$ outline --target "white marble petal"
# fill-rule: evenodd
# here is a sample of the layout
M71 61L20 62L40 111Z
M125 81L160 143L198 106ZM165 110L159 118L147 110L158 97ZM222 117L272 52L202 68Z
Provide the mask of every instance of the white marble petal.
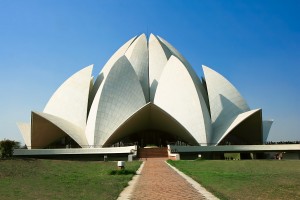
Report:
M166 65L162 74L157 88L155 97L154 104L158 106L167 112L186 128L199 144L205 146L207 143L207 135L205 134L210 134L211 130L211 126L209 114L205 104L204 100L201 101L198 97L197 90L193 81L192 80L190 75L183 63L175 56L171 56L171 57Z
M220 131L223 131L217 135L221 135L221 137L219 138L214 138L214 141L212 141L213 144L218 145L222 140L223 139L236 127L241 123L246 120L253 115L262 110L260 109L254 109L256 110L251 110L240 114L236 116L234 120L232 122L226 129L225 131L224 131L220 129Z
M84 129L72 123L71 122L61 118L50 114L38 112L32 112L32 134L31 141L33 146L42 147L44 147L50 144L54 141L58 139L65 134L67 134L82 147L87 147L88 143L84 133Z
M17 125L19 129L19 130L21 133L25 143L28 149L31 149L31 124L29 123L17 123Z
M263 120L263 142L266 142L270 131L272 125L274 121L275 120Z
M207 87L210 107L211 119L213 124L213 128L212 143L222 137L223 134L230 124L238 115L242 113L250 110L249 107L244 99L240 94L236 88L225 78L221 75L215 71L203 65L203 69Z
M94 146L95 142L94 141L94 137L96 133L96 124L98 112L100 102L100 98L103 88L104 84L101 84L93 100L93 102L91 105L87 121L87 125L85 130L85 134L87 138L88 143L90 146Z
M159 82L161 74L171 54L167 48L164 49L161 44L159 40L152 34L151 33L149 40L149 76L150 96L150 101L153 102L157 86Z
M105 79L103 85L101 85L96 95L91 108L90 113L87 124L86 134L90 143L93 141L90 137L94 135L94 145L97 147L102 146L115 130L128 118L139 109L146 104L144 94L141 85L137 76L133 68L127 58L123 56L116 62Z
M145 34L142 34L132 43L126 52L125 55L126 56L133 67L137 75L142 86L145 98L148 103L149 101L149 74L148 59L149 61L148 54L147 39Z
M220 74L213 70L205 66L203 66L204 76L205 76L208 92L210 106L212 122L215 122L218 117L219 117L221 112L233 112L235 116L236 115L246 111L249 111L249 107L244 99L235 87L224 77ZM234 110L232 110L232 107L226 107L228 106L222 104L220 97L220 95L221 95L230 101L237 108Z
M56 91L48 102L43 112L53 115L66 120L85 130L86 123L88 103L88 99L90 88L90 83L92 70L93 66L91 65L83 69L73 75L62 84Z
M172 54L173 55L177 57L186 67L188 71L191 76L191 77L197 88L199 95L198 93L199 98L204 98L207 107L208 109L209 105L207 93L204 88L199 78L194 70L188 61L183 57L181 53L168 42L162 38L158 36L157 36L161 43L167 47Z
M90 94L89 107L90 107L95 96L100 86L104 79L107 75L116 61L125 54L125 53L129 47L132 43L137 37L136 36L132 38L119 48L110 58L106 63L97 77L91 92Z

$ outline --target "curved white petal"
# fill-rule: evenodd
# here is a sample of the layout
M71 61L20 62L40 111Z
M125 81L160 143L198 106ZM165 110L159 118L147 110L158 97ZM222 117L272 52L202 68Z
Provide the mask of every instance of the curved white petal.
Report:
M221 135L221 137L219 138L214 138L213 144L217 145L218 144L236 127L240 124L245 121L252 116L262 111L260 110L262 109L254 109L256 110L251 110L240 114L235 117L235 118L230 125L226 127L227 124L225 124L220 128L215 130L216 132L220 131L220 133L216 135Z
M105 79L103 85L101 85L99 89L93 102L87 124L86 134L88 137L89 143L93 141L95 146L102 146L115 130L129 117L146 103L142 88L137 76L126 56L123 56L116 62ZM94 142L91 138L94 135Z
M162 72L168 60L171 55L171 52L166 48L164 49L161 44L159 40L152 34L151 33L149 40L149 75L150 95L150 101L153 102L155 94L156 89Z
M215 71L203 65L203 69L207 87L210 107L211 118L213 125L214 132L212 138L211 142L213 143L218 140L222 136L223 132L236 117L240 114L244 112L249 111L249 107L246 102L235 87L225 78L221 75Z
M145 34L142 34L132 43L126 52L125 55L128 59L135 71L137 75L142 86L146 101L149 102L149 79L148 54L147 39Z
M84 129L86 125L87 113L88 98L90 89L90 82L92 70L93 66L91 65L83 69L73 75L62 84L56 91L48 102L43 112L62 118L83 129Z
M90 95L89 106L91 105L94 98L100 86L104 79L107 75L111 69L112 67L119 58L123 56L129 47L136 38L136 36L135 36L128 41L115 52L106 63L97 77L91 92Z
M111 69L119 59L123 56L124 56L124 55L132 43L136 40L137 36L136 36L132 38L128 41L116 51L113 55L107 62L101 71L104 75L105 76L107 76Z
M270 131L272 125L274 121L275 120L263 120L263 142L266 142Z
M207 141L207 137L206 134L211 132L211 127L209 114L205 104L204 100L199 99L197 91L194 82L193 82L189 73L183 63L179 59L174 56L171 56L161 76L156 92L154 103L172 116L187 129L190 133L196 140L200 145L206 145Z
M209 100L210 106L212 123L213 121L214 123L219 116L221 112L225 112L229 114L231 113L234 115L236 115L246 111L249 111L249 107L244 99L240 94L236 88L224 77L220 74L213 70L203 65L203 69L208 91ZM220 99L221 94L223 96L231 102L235 107L232 111L232 107L229 107L225 105L222 105L221 98Z
M86 147L88 145L87 140L84 134L84 129L83 129L68 121L59 117L50 114L38 112L32 112L32 127L31 144L33 148L37 147L41 148L45 147L66 134L68 135L82 147Z
M191 76L191 77L193 80L197 89L202 94L199 94L199 98L204 98L205 102L207 107L209 107L209 105L207 93L204 88L199 78L190 64L182 55L180 52L169 43L165 40L159 36L157 36L162 43L167 47L172 54L173 55L177 57L186 67ZM200 97L201 96L203 97Z
M97 92L93 100L93 102L90 108L90 109L87 121L87 125L85 130L85 134L87 138L88 143L90 146L94 146L94 137L96 129L96 124L98 112L100 100L101 93L103 89L104 84L101 84L100 87Z
M31 124L29 123L17 123L17 125L21 133L25 143L28 149L31 149Z

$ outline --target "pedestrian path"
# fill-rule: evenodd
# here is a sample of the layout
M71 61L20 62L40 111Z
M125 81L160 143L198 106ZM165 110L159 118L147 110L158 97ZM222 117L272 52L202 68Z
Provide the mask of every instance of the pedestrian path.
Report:
M201 199L205 199L202 194L201 194L189 183L181 176L169 166L167 165L165 161L168 158L148 158L145 163L133 190L130 199L135 200L144 200L163 199L194 200Z

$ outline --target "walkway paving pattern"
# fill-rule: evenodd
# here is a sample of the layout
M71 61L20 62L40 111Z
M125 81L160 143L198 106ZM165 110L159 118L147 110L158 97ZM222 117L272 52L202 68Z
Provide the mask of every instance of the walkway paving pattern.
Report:
M141 174L135 187L132 194L130 199L137 200L142 200L165 199L196 200L205 199L197 190L193 188L191 184L190 184L183 178L179 175L165 163L166 158L148 158L142 170Z

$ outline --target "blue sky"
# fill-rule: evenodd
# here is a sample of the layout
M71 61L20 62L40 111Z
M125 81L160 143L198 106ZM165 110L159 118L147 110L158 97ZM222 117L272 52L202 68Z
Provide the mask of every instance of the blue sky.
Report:
M216 1L210 0L153 0L149 1L117 0L111 1L41 0L15 0L11 1L0 0L0 86L1 102L0 107L1 113L0 139L7 138L24 142L15 123L20 121L29 122L31 110L42 111L48 100L56 89L70 76L82 68L95 63L93 75L97 75L111 55L124 43L135 35L153 33L164 38L180 51L191 64L200 76L204 75L200 65L207 65L222 74L234 84L247 101L251 108L263 108L263 118L275 120L268 139L273 141L290 140L300 140L300 95L299 91L300 81L300 1L258 0L235 1L231 0Z

